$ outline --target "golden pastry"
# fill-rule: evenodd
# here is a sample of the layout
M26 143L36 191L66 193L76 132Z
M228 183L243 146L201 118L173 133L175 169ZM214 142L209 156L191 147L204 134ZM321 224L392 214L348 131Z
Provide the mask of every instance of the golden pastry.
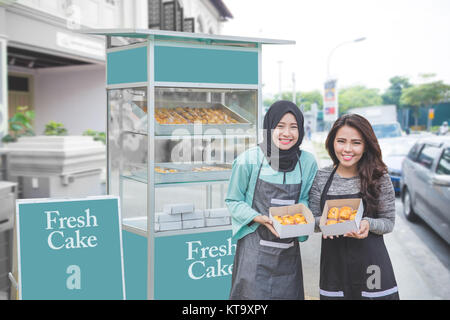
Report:
M336 220L331 220L331 219L327 221L326 224L327 225L331 225L336 224L339 222Z
M305 216L302 214L296 214L293 216L296 223L298 224L302 222L305 222L306 220Z
M282 224L287 225L293 225L295 224L295 220L294 217L293 217L289 215L282 216L283 220Z
M345 206L339 210L339 218L342 220L348 220L350 217L353 211L353 209L351 207Z
M171 169L163 168L158 166L154 168L155 172L160 173L175 173L179 171L176 169Z
M273 216L275 220L276 219L278 222L282 223L283 221L283 219L279 216Z
M350 216L349 220L354 220L356 217L357 213L355 212L356 213L352 213Z
M339 209L336 207L331 207L333 208L329 209L327 217L329 219L333 219L338 220L339 218Z

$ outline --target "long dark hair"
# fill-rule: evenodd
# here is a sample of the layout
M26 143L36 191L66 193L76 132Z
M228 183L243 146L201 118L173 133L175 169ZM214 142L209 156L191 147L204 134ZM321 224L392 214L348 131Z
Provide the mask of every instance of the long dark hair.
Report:
M387 171L387 167L382 160L382 154L379 144L372 127L368 120L361 116L356 114L347 114L337 119L329 133L326 140L326 148L335 166L339 165L339 161L335 154L334 143L337 131L344 126L348 126L354 128L360 133L364 140L365 147L364 152L357 165L359 175L361 183L361 192L366 202L368 215L374 215L378 206L378 199L380 191L380 186L378 181Z

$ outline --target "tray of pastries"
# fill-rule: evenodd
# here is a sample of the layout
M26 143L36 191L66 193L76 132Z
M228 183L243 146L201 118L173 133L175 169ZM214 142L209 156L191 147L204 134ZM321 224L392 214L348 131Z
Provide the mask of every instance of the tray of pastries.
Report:
M226 180L230 179L232 164L216 163L179 164L167 163L159 163L154 166L155 174L155 181L157 184L174 183L197 182L209 181ZM143 167L140 168L135 170L134 169L129 178L133 178L140 181L147 182L147 169Z
M190 105L164 106L164 104L160 107L155 107L155 133L159 135L170 135L176 130L181 128L185 129L186 134L201 133L209 129L214 129L224 133L226 130L235 129L247 129L251 127L251 123L227 107L221 104L200 104ZM177 130L178 134L183 131ZM194 126L198 127L194 131Z

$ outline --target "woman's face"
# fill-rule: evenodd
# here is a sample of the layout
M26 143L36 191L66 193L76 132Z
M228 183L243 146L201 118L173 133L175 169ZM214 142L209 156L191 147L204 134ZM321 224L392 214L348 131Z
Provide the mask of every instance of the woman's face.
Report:
M292 113L288 112L282 118L278 124L273 131L272 136L273 141L276 147L281 150L287 150L296 144L299 138L298 124L295 117Z
M342 126L337 132L334 141L334 146L335 154L339 161L341 165L347 168L356 168L357 163L361 158L365 149L365 145L364 140L362 136L358 130L352 127L348 126Z

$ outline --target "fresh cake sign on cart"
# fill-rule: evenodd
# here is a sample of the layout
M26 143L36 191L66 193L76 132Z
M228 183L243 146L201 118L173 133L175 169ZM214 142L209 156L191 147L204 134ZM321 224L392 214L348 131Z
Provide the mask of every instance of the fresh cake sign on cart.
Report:
M20 299L57 299L61 300L84 299L126 299L125 292L120 204L118 197L103 196L83 199L70 200L66 199L44 199L18 200L16 206L17 245L18 257L18 282Z

